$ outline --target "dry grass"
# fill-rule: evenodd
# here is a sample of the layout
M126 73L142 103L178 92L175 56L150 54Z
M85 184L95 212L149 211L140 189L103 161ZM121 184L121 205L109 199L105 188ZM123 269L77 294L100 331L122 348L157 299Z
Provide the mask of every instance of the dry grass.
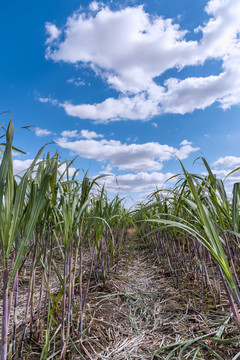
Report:
M80 339L77 333L71 335L74 345L70 342L67 355L68 359L110 359L114 360L137 359L156 359L160 357L153 357L153 353L159 346L163 346L188 339L217 330L229 315L229 308L223 296L222 304L216 307L206 293L203 308L200 310L199 291L197 284L191 283L181 284L181 290L174 288L172 284L172 279L161 268L152 253L146 248L136 245L132 252L128 264L128 244L125 244L125 250L122 254L116 271L112 269L105 287L101 284L97 284L92 280L84 318L84 334ZM210 342L209 345L222 356L224 360L232 359L234 355L239 351L238 347L226 345L216 345ZM25 353L28 359L39 359L39 355L42 343L36 344L35 340L30 340L26 344ZM18 313L19 323L23 318L25 310L25 305L27 282L21 282ZM230 321L228 328L228 337L236 335L234 323ZM59 289L54 288L56 279L51 277L51 293L56 295ZM201 349L202 359L216 359L207 352ZM84 260L86 270L90 259L86 252ZM39 292L40 280L38 278L35 294L37 298ZM162 360L171 351L167 350ZM57 354L54 358L58 358Z
M217 330L229 314L229 306L223 304L216 307L207 296L204 303L204 309L200 310L199 294L192 284L184 284L184 291L177 290L172 285L172 279L164 275L155 258L147 249L143 250L136 247L132 252L130 261L127 270L127 252L122 256L117 273L113 273L105 288L100 286L91 289L86 317L86 338L83 340L86 348L91 352L93 359L112 359L116 360L133 359L151 359L156 348L167 345L171 343L178 342ZM239 350L230 346L217 346L213 344L213 348L223 355L224 360L231 359ZM230 336L236 329L232 322L228 329ZM205 359L214 359L207 352ZM99 347L94 344L98 343Z

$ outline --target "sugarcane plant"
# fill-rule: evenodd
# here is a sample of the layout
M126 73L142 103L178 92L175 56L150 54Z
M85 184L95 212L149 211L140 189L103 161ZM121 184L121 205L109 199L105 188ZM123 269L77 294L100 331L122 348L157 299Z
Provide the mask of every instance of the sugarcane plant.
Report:
M1 360L7 359L7 340L9 324L9 316L11 309L11 302L9 305L9 291L11 284L15 284L18 270L28 245L30 239L33 233L40 214L45 204L46 199L45 194L48 187L49 180L54 170L55 165L57 161L57 156L50 159L46 162L45 170L41 175L41 179L38 186L33 182L29 193L27 195L29 182L42 152L45 147L42 147L29 168L17 183L13 173L13 162L12 155L14 127L10 120L6 133L6 142L3 143L4 149L0 169L0 239L1 253L3 268L3 306L1 340ZM11 270L9 267L9 258L15 247L16 254L14 265ZM27 217L23 215L27 213ZM21 235L19 238L19 231Z
M39 151L29 168L22 174L14 176L12 150L18 150L13 145L14 128L11 120L6 130L2 128L4 141L0 144L2 157L0 165L0 249L3 267L2 291L3 295L3 304L1 338L1 360L9 358L22 360L27 336L42 344L41 359L47 358L49 352L64 359L71 341L77 336L81 339L83 333L84 313L92 278L96 282L103 281L103 286L112 265L118 261L120 250L126 234L127 214L122 205L122 200L117 196L110 202L103 187L99 185L106 175L101 175L91 179L85 172L81 182L76 178L81 170L77 170L70 176L70 167L74 160L61 162L59 153L43 155L44 145ZM18 323L17 315L19 282L23 276L28 283L28 289L25 295L26 301L24 320ZM90 253L90 265L83 265L83 248ZM50 279L55 276L56 280L56 288L52 292ZM54 336L50 338L53 323L56 327ZM39 287L37 298L35 287L37 282ZM11 322L14 324L11 332L8 328ZM17 336L17 330L22 330L22 336ZM61 258L61 267L55 260ZM82 344L83 352L87 351ZM87 274L87 280L85 284L85 274Z
M234 185L232 202L228 199L223 182L213 174L206 160L202 158L207 171L207 176L188 173L179 159L184 175L178 182L175 188L168 191L168 196L158 197L154 203L144 207L138 212L144 215L141 220L144 224L142 228L143 237L147 242L151 237L153 247L158 253L162 253L162 262L167 261L172 275L176 280L177 288L179 281L179 271L180 267L187 269L184 252L187 247L190 261L190 266L193 276L196 268L197 275L203 289L204 282L211 286L207 269L206 262L210 263L214 279L214 271L221 279L240 333L240 318L239 314L240 300L239 282L237 273L236 254L239 248L239 183ZM192 262L193 258L199 259L199 265ZM151 195L156 196L160 190ZM212 260L216 267L216 270L212 264ZM213 296L215 291L211 290Z

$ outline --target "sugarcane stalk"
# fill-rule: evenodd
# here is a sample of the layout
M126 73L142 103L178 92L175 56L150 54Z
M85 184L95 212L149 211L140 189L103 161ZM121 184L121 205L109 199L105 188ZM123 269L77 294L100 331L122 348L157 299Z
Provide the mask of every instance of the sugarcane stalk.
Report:
M64 261L64 265L63 284L63 294L62 311L61 330L61 356L60 354L61 359L65 359L66 352L66 348L65 331L65 316L66 298L66 272L67 274L66 264L67 260L65 255Z
M82 265L82 249L80 246L80 255L79 253L80 258L80 262L79 277L79 308L80 318L78 326L78 330L81 334L82 330L82 307L83 297L82 280L82 270L83 272Z
M2 320L2 324L1 343L1 360L6 360L7 358L7 346L8 326L8 286L7 288L9 271L8 268L8 259L5 259L5 265L3 273L3 301Z
M223 282L226 293L229 300L230 306L234 316L236 323L237 327L240 333L240 316L237 308L230 290L228 285L222 272L221 268L219 266L219 271L222 281Z
M72 302L71 304L72 298L72 248L73 244L71 243L70 247L69 256L69 286L68 303L68 310L67 323L66 340L66 346L70 335L70 332L72 324Z
M93 269L94 258L95 252L95 247L92 253L92 258L89 273L86 286L83 301L82 299L80 319L79 332L82 333L83 329L83 316L86 302L88 294L90 282L91 276Z
M30 283L29 287L27 300L26 307L24 323L24 328L21 342L20 347L18 360L20 360L22 357L23 348L27 330L28 322L29 308L32 295L34 280L34 270L35 266L37 249L38 243L38 236L36 236L36 238L32 263L30 278Z

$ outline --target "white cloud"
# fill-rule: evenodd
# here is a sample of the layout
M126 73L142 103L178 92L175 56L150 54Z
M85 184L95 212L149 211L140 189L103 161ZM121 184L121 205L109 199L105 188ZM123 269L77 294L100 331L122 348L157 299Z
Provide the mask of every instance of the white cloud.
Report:
M68 115L78 117L82 119L91 119L97 122L105 123L109 121L115 121L131 119L132 120L144 120L149 119L155 115L157 115L159 111L157 102L150 99L146 99L146 94L140 94L133 97L129 97L125 96L118 98L120 99L109 98L102 102L102 103L90 105L91 104L75 105L68 102L62 103L61 105L65 110Z
M101 134L97 134L96 132L87 130L81 130L80 134L82 135L80 136L89 140L93 139L94 138L103 138L103 135Z
M213 166L218 168L222 168L226 169L238 167L240 166L240 157L232 156L224 156L226 157L221 157L213 163Z
M28 169L32 163L33 161L33 159L20 160L18 159L13 159L13 169L14 175L18 175L22 176ZM58 170L59 170L60 174L61 174L65 171L66 167L66 165L65 163L61 165ZM69 175L71 176L75 173L76 169L76 168L72 167L69 167ZM38 167L35 167L35 171L36 169ZM41 161L40 159L39 161Z
M135 192L142 192L147 191L148 193L155 190L157 186L158 190L159 189L166 185L167 180L175 174L171 173L167 173L155 172L150 173L144 172L140 172L136 174L129 174L121 175L117 176L117 183L116 181L116 177L108 177L101 179L100 183L102 184L105 183L106 188L108 192L114 193L118 192L122 193ZM167 185L171 183L168 181Z
M108 162L108 172L114 167L116 167L120 170L131 171L135 172L142 171L156 171L161 170L163 165L162 162L172 159L174 154L181 159L186 159L190 153L198 151L200 148L192 147L191 143L183 144L179 149L166 145L162 145L156 142L152 142L141 144L124 144L119 141L113 140L84 140L70 141L66 138L63 137L56 140L57 144L63 148L68 149L76 153L83 158L91 159L95 159L99 162Z
M178 24L174 24L171 19L164 19L160 17L151 18L144 10L142 6L134 7L128 7L119 11L111 11L107 6L102 8L95 14L88 16L83 13L76 13L71 17L68 18L65 32L65 38L56 49L52 49L48 56L57 61L61 60L72 63L83 62L90 62L104 70L110 71L110 74L105 73L110 84L113 84L121 90L145 90L146 86L145 81L147 76L148 84L151 84L152 78L159 75L167 69L178 65L180 59L184 64L187 60L185 56L185 51L189 49L193 50L197 46L197 42L187 42L184 40L185 30L181 30Z
M224 181L228 195L231 195L232 185L237 182L240 182L240 172L239 170L230 175L229 174L234 170L239 167L240 167L240 157L232 156L224 156L226 157L221 157L214 162L212 164L212 171L216 176ZM208 173L203 171L202 175L208 175Z
M164 113L176 113L183 114L187 113L192 112L196 109L204 109L209 106L213 104L217 99L221 102L227 99L223 100L223 96L228 95L232 80L229 74L223 73L218 76L210 76L205 78L201 77L197 78L188 78L183 80L171 79L168 80L164 83L167 87L167 91L162 95L160 100Z
M45 25L46 32L49 37L48 38L46 41L46 44L50 44L54 42L60 35L61 34L61 30L58 29L55 24L54 24L47 22Z
M60 105L58 101L59 100L54 99L50 97L39 97L37 98L40 102L45 103L49 103L53 105Z
M97 11L99 8L99 3L96 1L92 1L89 6L90 10L95 11Z
M78 77L75 79L76 78L71 78L67 80L67 83L74 84L76 86L82 86L86 85L85 81L80 78L82 77Z
M237 182L240 182L240 171L238 171L230 175L229 176L230 172L235 168L231 168L227 169L212 169L213 174L217 176L215 177L222 179L224 182L225 187L228 194L229 196L231 193L233 184ZM208 174L207 172L203 172L202 175L207 176Z
M71 138L75 138L80 136L80 133L79 135L78 130L74 130L70 131L67 130L63 131L62 130L61 135L62 137Z
M192 143L193 142L189 142L189 141L185 139L186 140L184 140L179 144L182 145L191 145Z
M15 157L21 157L23 154L17 151L12 150L12 156ZM20 150L21 150L21 149L20 148Z
M188 158L189 154L196 151L200 150L200 148L196 148L192 147L191 142L187 142L186 144L179 144L182 145L180 149L176 151L174 151L174 155L175 155L181 160Z
M70 177L72 177L76 171L76 168L71 166L72 167L68 167L68 173ZM59 174L63 174L66 170L66 163L62 164L58 169L58 171L61 173ZM66 176L66 173L65 174Z
M51 99L47 97L38 97L38 100L43 103L46 103L50 102Z
M53 133L51 132L53 131L46 130L48 129L43 129L38 127L34 127L33 130L34 131L36 136L40 137L47 136Z
M24 160L14 159L13 162L13 169L14 175L15 175L19 174L21 176L25 173L28 168L29 168L33 161L33 159L28 159Z
M90 140L96 138L103 138L103 135L101 134L97 134L97 133L93 131L85 130L81 130L79 134L78 130L67 131L63 131L61 134L62 137L67 138L84 138Z
M240 102L240 19L240 0L210 0L205 8L209 18L207 22L199 27L194 31L202 33L202 38L198 41L187 41L185 37L188 29L183 29L171 19L165 19L161 16L152 16L146 13L143 6L127 7L121 10L113 11L108 7L93 1L90 5L89 13L78 11L68 18L65 26L62 31L64 33L63 40L56 43L56 38L59 38L61 30L57 29L55 25L48 23L47 30L50 35L48 39L49 46L46 52L46 57L58 61L63 61L74 64L83 63L89 66L104 78L108 84L119 92L118 98L108 98L101 103L74 105L67 101L61 104L69 116L76 116L82 119L91 119L97 122L106 122L126 119L137 120L147 120L156 115L167 113L178 113L183 114L199 109L204 109L217 101L224 110ZM188 66L204 66L205 60L214 59L222 63L222 69L220 73L203 77L188 77L182 79L172 78L158 85L155 79L169 69L176 68L180 70Z

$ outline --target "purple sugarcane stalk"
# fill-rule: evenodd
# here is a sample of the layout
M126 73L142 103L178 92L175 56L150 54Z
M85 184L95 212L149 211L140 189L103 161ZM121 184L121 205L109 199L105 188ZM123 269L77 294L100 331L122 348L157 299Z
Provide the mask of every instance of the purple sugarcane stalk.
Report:
M13 335L12 352L12 360L16 359L15 358L16 348L16 339L17 321L17 312L18 294L18 270L16 273L15 296L14 301L14 313L13 317L14 317L13 331Z
M214 299L215 299L214 291L213 290L209 277L208 271L207 269L205 261L203 264L203 268L205 273L206 278L206 282Z
M38 238L37 236L36 240L33 257L31 271L30 279L30 283L27 300L25 316L24 324L24 328L21 342L19 354L19 360L22 358L22 354L23 350L24 342L26 335L28 323L28 319L30 302L33 289L34 279L34 271L36 259L36 255L38 243Z
M82 330L82 304L83 300L82 285L82 249L80 246L80 265L79 282L79 304L80 320L79 326L78 328L80 333Z
M71 304L72 298L72 260L73 248L73 244L70 245L69 258L69 282L68 307L67 325L66 342L67 344L70 333L72 325L72 302Z
M181 251L182 249L182 253L183 261L182 262L185 270L187 274L186 258L185 257L185 245L183 240L182 248Z
M93 270L93 266L95 251L95 247L92 254L92 259L90 269L88 278L86 286L85 291L84 297L81 304L81 310L80 308L81 313L79 329L79 332L82 333L83 327L83 316L85 305L86 302L89 289L91 275Z
M2 325L1 344L1 360L6 360L7 358L7 344L8 324L8 290L7 286L8 280L8 260L6 259L5 267L3 277L3 308L2 315L3 313L2 321Z
M221 268L219 268L219 270L226 292L227 295L229 300L231 309L235 318L238 329L239 333L240 331L240 316L235 303L233 297L226 281L222 272Z
M234 263L231 250L229 244L229 239L226 235L225 237L225 241L229 257L229 260L233 274L236 282L239 287L239 282L238 277L236 273L236 269Z
M192 262L192 257L189 244L189 239L187 236L187 244L189 259L189 263L193 278L194 280L194 274Z
M210 253L208 253L208 255L211 267L211 271L213 279L215 289L217 293L217 297L215 297L215 301L219 303L220 305L221 301L221 297L219 288L219 284L217 284L216 279L215 273L214 270L212 261Z
M64 263L64 274L63 293L63 297L62 312L61 329L61 359L64 359L65 357L65 320L65 315L66 297L66 256L65 254Z
M202 271L201 284L201 288L200 303L200 309L201 311L203 300L203 294L204 280L203 281L204 277L203 264L202 266Z

